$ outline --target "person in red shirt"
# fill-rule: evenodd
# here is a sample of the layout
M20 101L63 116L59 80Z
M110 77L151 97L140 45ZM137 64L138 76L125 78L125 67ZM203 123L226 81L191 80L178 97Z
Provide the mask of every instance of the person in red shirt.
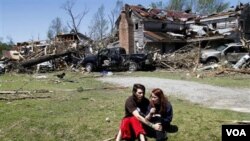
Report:
M132 96L128 97L125 103L125 117L122 119L119 131L116 138L116 141L125 140L135 140L136 138L140 140L141 141L145 141L145 135L146 133L143 127L143 124L148 126L154 129L154 130L161 131L162 127L159 122L154 124L145 119L144 116L146 115L149 104L149 100L145 97L145 86L141 84L134 84L132 91Z

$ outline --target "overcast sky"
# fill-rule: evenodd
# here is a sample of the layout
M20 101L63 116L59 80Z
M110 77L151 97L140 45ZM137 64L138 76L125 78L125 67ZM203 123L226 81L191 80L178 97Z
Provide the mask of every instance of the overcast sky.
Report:
M0 37L6 41L7 37L11 37L15 43L18 42L28 41L35 40L39 40L37 39L43 40L47 39L47 34L48 28L51 23L51 21L57 17L61 18L66 26L66 22L70 20L70 18L61 7L66 0L0 0ZM113 8L114 10L116 0L77 0L74 8L73 9L73 13L77 14L83 11L82 9L86 7L89 11L82 21L80 28L80 32L86 34L88 33L88 28L91 24L91 21L93 17L94 13L96 13L98 8L103 4L106 12L106 17ZM152 2L157 2L161 0L123 0L123 2L128 4L135 5L140 4L146 7ZM250 0L234 0L232 1L228 0L224 1L230 1L230 5L234 6L240 1L244 3L250 2Z

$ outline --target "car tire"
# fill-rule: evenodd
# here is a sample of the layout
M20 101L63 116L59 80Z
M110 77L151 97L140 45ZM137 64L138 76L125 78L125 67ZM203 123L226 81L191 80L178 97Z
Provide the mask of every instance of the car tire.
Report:
M138 64L134 62L130 62L129 65L129 66L128 70L131 71L137 71L138 67Z
M85 66L85 70L88 72L92 72L93 70L93 64L91 63L87 63Z
M219 62L218 61L216 58L211 58L207 60L206 63L206 64L211 65Z

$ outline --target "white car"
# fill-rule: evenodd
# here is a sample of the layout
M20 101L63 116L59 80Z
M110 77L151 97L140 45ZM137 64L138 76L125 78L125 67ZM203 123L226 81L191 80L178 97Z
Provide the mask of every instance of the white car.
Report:
M44 62L37 64L37 70L35 71L39 72L43 72L46 71L44 72L48 71L53 70L53 66L51 62L52 61L48 61Z
M229 44L221 45L217 47L210 49L205 49L201 51L201 57L200 59L202 63L211 64L220 62L221 60L225 60L231 63L235 63L239 60L245 55L249 53L247 48L243 47L241 44L237 43L231 43Z

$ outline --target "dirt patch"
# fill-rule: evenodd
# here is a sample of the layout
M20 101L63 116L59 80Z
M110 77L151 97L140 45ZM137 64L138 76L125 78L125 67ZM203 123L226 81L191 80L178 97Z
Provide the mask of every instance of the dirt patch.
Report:
M221 109L226 109L241 112L246 112L250 113L250 89L236 88L229 88L214 86L206 84L200 84L200 83L181 80L175 80L165 79L146 77L135 77L137 78L131 77L105 77L101 78L98 78L98 80L115 84L123 86L130 87L135 83L141 83L145 85L148 90L155 88L160 88L164 90L165 94L169 95L173 95L179 98L203 105L207 107Z

